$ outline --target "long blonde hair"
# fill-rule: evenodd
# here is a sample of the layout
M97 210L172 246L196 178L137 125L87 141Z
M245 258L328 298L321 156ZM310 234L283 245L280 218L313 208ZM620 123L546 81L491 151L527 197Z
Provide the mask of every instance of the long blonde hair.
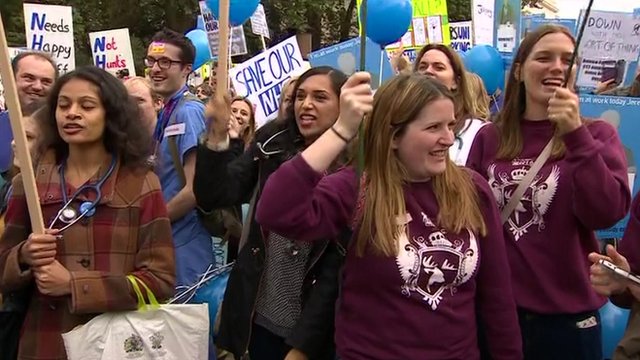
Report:
M473 110L474 117L483 120L488 120L490 116L490 101L488 93L485 87L482 79L476 73L467 72L466 74L471 94L471 98Z
M135 77L131 77L123 81L124 85L139 83L149 90L150 95L153 103L154 102L158 101L162 102L163 98L163 97L156 92L153 87L150 80L144 77L137 76Z
M497 159L513 159L521 153L524 145L524 140L521 128L521 123L526 107L526 89L521 75L524 64L536 44L545 36L551 34L560 33L566 35L575 44L575 39L569 30L565 27L554 25L544 25L528 33L521 43L515 56L513 62L508 78L505 91L504 106L497 119L496 123L498 126L500 137L497 155ZM553 139L554 142L551 155L554 159L564 154L565 150L564 142L560 140L556 129Z
M240 136L244 143L246 148L248 148L250 144L254 137L256 129L255 110L254 106L251 101L247 98L242 96L237 96L232 99L231 104L232 104L238 101L245 102L243 103L247 104L250 110L249 124L248 125Z
M359 232L356 241L356 254L361 257L369 245L375 254L394 257L397 253L397 239L399 234L408 230L405 225L398 225L395 220L397 216L406 213L406 207L403 188L407 181L407 171L392 147L393 140L404 133L408 124L415 120L422 109L433 101L444 98L454 101L453 95L440 83L425 76L417 74L404 74L395 77L380 88L375 95L374 105L370 118L365 120L363 143L365 156L363 191L364 201L361 214L356 214L356 221L360 222ZM468 171L455 165L451 160L447 159L446 171L433 177L433 187L440 210L437 219L438 225L447 230L456 233L466 228L485 236L487 231L479 204L477 192Z

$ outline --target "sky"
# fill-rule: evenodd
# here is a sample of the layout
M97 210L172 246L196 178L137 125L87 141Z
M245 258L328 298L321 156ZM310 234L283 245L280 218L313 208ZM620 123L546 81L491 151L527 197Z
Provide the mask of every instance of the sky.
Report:
M634 8L640 7L640 0L594 0L592 10L598 10L619 11L626 12L632 12ZM556 0L556 4L559 9L558 18L569 18L578 19L580 10L586 7L589 1L587 0Z

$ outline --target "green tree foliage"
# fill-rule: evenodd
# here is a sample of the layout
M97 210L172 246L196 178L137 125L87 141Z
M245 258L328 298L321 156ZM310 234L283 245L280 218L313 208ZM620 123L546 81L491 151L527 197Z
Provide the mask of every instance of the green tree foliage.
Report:
M129 28L137 72L141 73L143 67L142 60L146 52L146 46L155 32L165 27L181 32L186 32L195 27L199 8L197 0L40 0L40 4L73 6L74 31L77 65L91 64L91 50L87 33L92 32L120 28ZM311 33L314 47L319 47L324 44L333 43L357 33L357 27L355 19L355 0L351 0L347 3L343 0L263 0L268 21L272 33L271 40L267 39L267 44L274 43L297 33ZM22 0L1 0L0 10L10 46L21 47L26 46ZM251 33L250 26L246 24L245 29L250 55L260 51L262 47L260 39ZM236 62L244 60L246 57L233 58Z
M195 27L199 8L197 0L39 0L34 3L73 6L74 30L77 65L91 64L91 52L88 35L89 32L129 27L133 53L138 74L143 72L142 60L146 53L146 46L155 32L165 27L181 32L185 32ZM267 39L267 44L276 43L289 36L299 33L309 33L312 37L312 48L316 48L335 43L358 34L356 0L262 0L272 35L271 40ZM22 47L26 44L24 27L23 0L0 0L0 10L10 46ZM471 0L448 0L449 21L462 21L471 19ZM259 38L251 33L250 26L245 23L245 31L250 55L233 59L238 62L261 50L262 46ZM522 6L536 6L541 0L522 0Z
M447 0L448 16L450 22L465 21L471 20L471 0Z

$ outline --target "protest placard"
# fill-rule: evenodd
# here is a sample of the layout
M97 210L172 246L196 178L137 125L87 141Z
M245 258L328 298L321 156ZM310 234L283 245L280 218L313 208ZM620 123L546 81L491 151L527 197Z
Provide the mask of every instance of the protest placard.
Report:
M519 43L520 26L521 18L521 0L495 0L494 33L494 46L503 56L506 62L510 63L513 56L513 52Z
M218 21L214 18L213 14L207 6L205 1L200 1L199 4L209 42L209 46L211 51L212 57L216 58L218 57L219 37L219 28ZM230 52L231 56L243 55L248 53L246 42L245 34L242 26L231 27L231 34Z
M640 50L640 20L634 18L631 13L600 11L592 11L586 21L586 26L579 52L580 58L597 59L606 59L632 61L636 61ZM584 16L581 13L581 21Z
M474 39L473 43L477 45L494 45L494 9L495 5L494 0L472 0L472 15L473 33Z
M450 23L450 29L451 47L456 50L460 51L465 52L473 46L472 21L464 21L462 22L454 22Z
M72 7L68 6L48 5L44 5L28 3L23 3L25 22L26 42L27 48L50 53L56 62L60 72L65 73L75 68L75 56L73 32L72 11Z
M295 36L274 46L243 63L236 66L229 71L229 75L238 94L249 98L256 108L256 125L260 126L277 115L279 100L283 83L292 77L301 74L307 68L303 59Z
M263 5L259 4L257 9L250 19L252 31L255 35L262 36L266 38L270 38L269 30Z
M340 70L346 74L350 75L357 71L357 67L360 62L360 38L358 37L346 41L332 46L320 49L309 54L309 60L312 66L330 66ZM382 82L392 77L393 73L387 54L383 52L381 48L371 40L367 38L366 49L365 70L371 74L372 80L372 88L377 88L380 81L380 61L383 60L382 73Z
M127 69L130 76L136 76L131 46L129 32L127 28L122 29L118 29L89 33L94 65L110 72L115 75L118 71Z

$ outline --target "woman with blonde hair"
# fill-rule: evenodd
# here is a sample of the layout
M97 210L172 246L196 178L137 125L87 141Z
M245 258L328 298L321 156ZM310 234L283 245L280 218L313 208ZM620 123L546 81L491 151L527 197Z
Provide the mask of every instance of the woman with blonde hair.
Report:
M240 96L235 96L231 102L231 116L229 122L229 135L231 139L238 139L243 142L243 145L245 149L249 146L253 139L256 131L255 112L254 106L248 98Z
M569 30L561 26L545 25L528 34L517 51L507 82L504 107L497 120L481 130L475 139L467 165L482 174L489 182L501 210L515 296L523 338L525 359L602 359L601 331L599 309L607 302L590 285L588 254L599 251L600 245L594 230L610 228L626 215L631 201L625 155L616 128L604 121L587 121L581 117L579 99L573 90L576 69L569 69L570 60L576 48L575 39ZM514 198L514 192L537 162L542 165L518 198ZM563 87L568 77L568 88Z
M472 90L464 65L458 53L446 45L440 44L428 44L421 49L417 56L413 71L427 76L439 82L452 92L454 99L456 124L454 124L455 144L449 148L449 153L453 161L458 165L465 165L474 138L477 133L486 123L482 115L477 113L477 106L475 100L475 95Z
M490 117L490 98L484 85L484 83L481 77L475 73L467 72L466 74L468 82L472 96L472 104L473 112L477 118L484 120L488 120Z
M152 134L156 126L158 115L163 106L163 99L153 88L149 79L142 77L132 77L124 81L124 84L129 94L135 101L138 107L140 117L149 131L149 134Z
M336 343L338 355L342 360L363 359L479 359L477 323L486 331L491 355L495 359L521 359L521 342L509 276L509 271L497 208L490 189L480 175L454 164L448 156L448 149L454 142L453 129L455 125L454 97L442 84L417 74L397 76L381 87L373 100L369 73L355 73L342 89L339 120L302 153L281 166L268 180L257 210L257 221L266 229L307 241L335 236L350 227L354 232L346 257L336 315ZM352 166L324 177L327 170L355 136L364 115L370 113L364 125L364 166L361 181Z

